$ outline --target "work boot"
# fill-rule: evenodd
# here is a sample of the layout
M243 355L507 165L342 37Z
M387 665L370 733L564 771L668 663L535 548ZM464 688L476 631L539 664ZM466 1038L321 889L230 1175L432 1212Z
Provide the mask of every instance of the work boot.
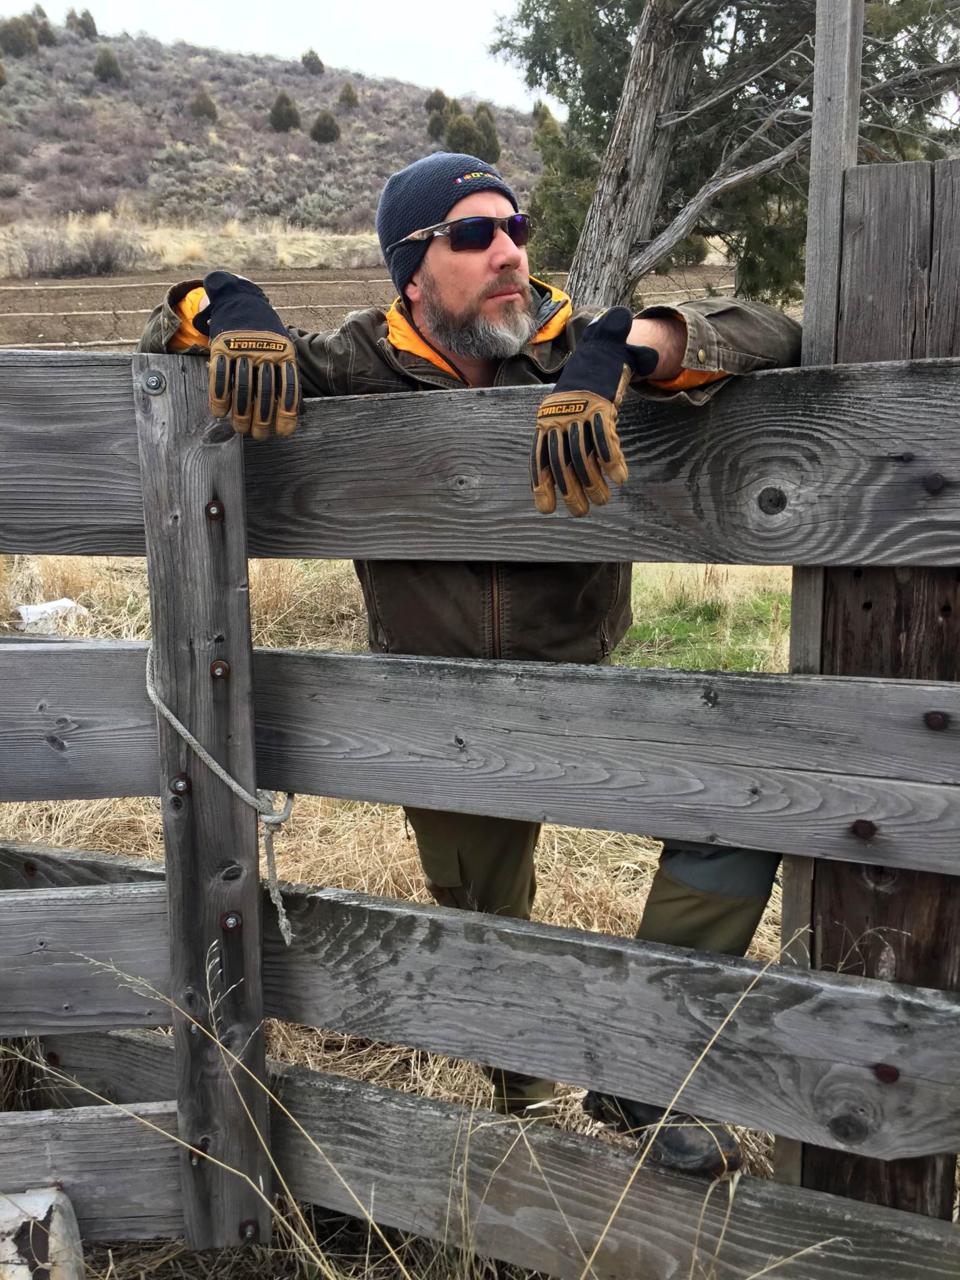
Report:
M685 1173L717 1177L734 1172L742 1166L742 1155L737 1139L726 1126L676 1111L670 1111L652 1142L646 1158L663 1168ZM589 1116L636 1140L640 1149L645 1149L650 1138L650 1132L665 1116L665 1108L609 1094L589 1090L583 1100L583 1108Z

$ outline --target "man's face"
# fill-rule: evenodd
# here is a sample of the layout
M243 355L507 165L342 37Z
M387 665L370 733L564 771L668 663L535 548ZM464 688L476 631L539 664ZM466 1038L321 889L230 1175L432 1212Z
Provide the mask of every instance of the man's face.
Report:
M503 229L498 229L487 250L454 252L446 235L432 239L420 267L405 289L416 323L450 352L483 359L504 358L521 350L535 332L526 248L518 248ZM516 212L508 199L498 192L480 192L464 197L451 208L444 221L473 216L507 217Z

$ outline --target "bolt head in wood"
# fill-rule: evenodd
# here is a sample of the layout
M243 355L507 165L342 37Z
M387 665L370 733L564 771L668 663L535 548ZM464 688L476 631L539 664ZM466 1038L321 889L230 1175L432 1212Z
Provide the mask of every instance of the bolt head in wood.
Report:
M208 520L215 522L222 521L224 517L225 512L223 503L218 500L212 500L205 505L205 514Z
M877 827L872 821L864 819L857 819L851 826L851 832L858 838L864 840L871 840L877 833Z
M189 776L185 773L181 772L173 777L169 783L169 789L174 795L181 796L191 793L191 782Z
M948 728L950 721L950 717L948 713L936 710L932 710L924 713L924 724L930 729L936 731L942 731Z
M242 915L238 912L234 911L225 913L221 918L221 922L222 928L226 931L233 931L241 927L242 923Z
M933 472L928 474L923 477L922 483L925 490L932 495L942 492L946 486L947 482L944 476L940 473Z
M230 665L225 659L215 659L210 665L210 674L213 679L225 679L229 678L230 672Z
M241 1221L239 1234L241 1239L248 1243L256 1242L259 1238L259 1227L256 1221L252 1220Z
M151 370L144 377L141 384L144 391L150 395L159 395L163 393L166 388L166 381L163 375L159 371Z
M884 1063L878 1063L873 1066L873 1072L878 1081L887 1084L892 1084L897 1082L900 1077L899 1069L892 1065Z
M768 486L763 489L758 496L757 502L760 508L765 514L772 515L779 514L787 507L787 498L782 489L774 486Z

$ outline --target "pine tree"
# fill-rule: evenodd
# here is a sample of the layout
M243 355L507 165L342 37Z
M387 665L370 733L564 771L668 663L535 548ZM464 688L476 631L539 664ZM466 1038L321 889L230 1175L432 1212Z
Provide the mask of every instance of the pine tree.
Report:
M301 122L299 112L291 97L284 91L279 91L270 112L269 117L270 128L276 132L288 132L294 129L299 129Z
M124 80L122 69L114 51L107 46L102 46L98 52L94 65L93 71L97 79L104 83L111 83L122 84Z
M303 66L311 75L320 75L324 74L325 68L324 64L314 49L310 48L302 55L301 60Z
M322 110L318 114L310 130L310 136L317 144L326 144L338 141L341 135L338 122L329 110Z
M218 114L216 104L205 88L201 87L189 104L188 109L191 115L197 119L205 119L213 123L217 122Z
M347 111L356 109L359 104L359 99L355 89L351 83L347 82L343 86L339 95L338 104L341 109Z
M496 164L500 157L501 149L492 113L489 107L482 103L475 109L473 119L482 140L482 145L476 154L490 164Z
M443 91L438 88L430 93L424 102L424 110L429 114L437 112L443 113L447 104L447 98Z

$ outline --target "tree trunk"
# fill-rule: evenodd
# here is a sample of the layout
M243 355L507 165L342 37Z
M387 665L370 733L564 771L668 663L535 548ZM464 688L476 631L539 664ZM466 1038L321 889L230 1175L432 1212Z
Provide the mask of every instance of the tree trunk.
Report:
M650 238L672 151L673 127L660 125L659 116L676 109L689 85L693 68L702 51L708 23L722 5L697 5L696 18L677 21L678 0L648 0L636 32L634 48L612 134L603 160L596 190L579 240L568 279L568 290L576 305L608 306L629 301L636 281L630 278L629 265L636 243Z

